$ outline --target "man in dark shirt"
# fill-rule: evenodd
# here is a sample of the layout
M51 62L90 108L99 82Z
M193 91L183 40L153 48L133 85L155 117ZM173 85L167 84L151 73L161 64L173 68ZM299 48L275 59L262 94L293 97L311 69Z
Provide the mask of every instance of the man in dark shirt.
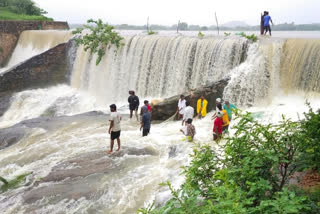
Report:
M133 112L134 110L135 112L135 114L138 121L138 114L139 100L138 96L136 96L134 91L129 91L130 96L128 98L130 113L130 119L132 118Z
M143 113L142 118L140 130L140 132L143 127L142 137L143 136L147 136L149 134L151 125L151 115L147 108L147 106L143 106L142 109L141 109Z

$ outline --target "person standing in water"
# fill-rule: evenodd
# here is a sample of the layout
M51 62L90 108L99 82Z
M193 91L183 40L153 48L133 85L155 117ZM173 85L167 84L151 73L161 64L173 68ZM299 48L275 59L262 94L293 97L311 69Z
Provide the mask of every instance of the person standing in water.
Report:
M191 142L192 142L195 134L196 134L196 130L194 125L192 125L192 119L190 118L186 120L184 129L180 129L181 132L186 136L188 141Z
M227 100L225 100L224 103L225 103L223 107L223 110L224 108L227 112L229 120L229 123L232 119L232 111L233 109L237 109L237 107L235 106Z
M130 96L128 98L130 113L130 119L132 118L133 112L134 110L135 112L135 114L138 121L138 112L139 104L139 100L138 96L136 96L134 91L129 91Z
M220 111L216 112L217 116L214 121L213 134L213 140L215 141L219 141L221 139L222 133L223 123L222 119L223 113Z
M220 111L218 107L220 104L221 106L222 101L221 98L217 98L216 101L216 111L213 115L211 119L213 120L214 119L217 117L217 112Z
M270 37L271 35L271 31L270 22L271 22L273 26L273 23L271 17L269 16L269 12L265 11L265 14L263 18L264 20L264 22L265 36L269 30Z
M113 152L114 141L115 139L117 140L118 148L116 151L119 151L120 149L120 136L121 128L120 126L121 116L119 112L117 112L117 108L115 104L111 104L113 105L110 105L110 110L111 112L109 122L110 120L110 124L108 132L109 133L111 138L110 145L110 150L106 152L109 153L109 154Z
M229 123L228 114L226 110L221 108L223 107L222 106L220 102L217 106L219 110L218 112L222 112L222 122L223 120L222 131L224 132L228 132Z
M190 106L190 102L188 101L186 101L186 108L185 108L182 122L182 126L183 126L185 122L189 119L193 119L194 113L194 108Z
M150 131L151 125L151 115L147 108L147 106L143 106L141 109L143 113L141 123L140 130L140 132L143 127L142 135L143 137L148 135Z
M181 95L179 100L178 103L177 110L178 116L178 120L183 117L185 106L186 108L186 100L184 99L184 95Z
M199 100L198 98L197 105L197 110L198 118L200 119L206 116L207 112L207 107L208 101L205 99L204 98L203 94L200 98Z

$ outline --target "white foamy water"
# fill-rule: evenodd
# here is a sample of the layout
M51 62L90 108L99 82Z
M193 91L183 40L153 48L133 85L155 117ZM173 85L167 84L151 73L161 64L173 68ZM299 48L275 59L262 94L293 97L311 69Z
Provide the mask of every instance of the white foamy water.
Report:
M96 98L88 96L85 92L80 92L66 85L60 85L58 86L42 89L27 90L14 94L11 99L11 103L9 108L0 119L0 128L8 127L25 120L30 119L36 118L40 116L53 116L72 115L81 113L96 109Z

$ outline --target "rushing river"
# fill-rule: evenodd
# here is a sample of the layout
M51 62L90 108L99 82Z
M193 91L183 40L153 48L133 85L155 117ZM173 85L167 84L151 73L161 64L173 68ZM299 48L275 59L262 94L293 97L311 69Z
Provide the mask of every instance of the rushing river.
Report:
M125 34L126 45L119 50L109 49L99 66L95 66L95 56L91 57L81 47L77 49L70 84L24 91L16 93L11 97L10 106L0 119L0 138L15 139L17 143L0 151L0 175L10 180L21 174L32 172L26 185L0 195L0 211L6 213L135 213L137 209L154 201L159 205L169 198L168 188L158 186L159 183L170 180L176 188L183 182L181 166L188 164L193 145L183 140L183 136L179 131L181 124L179 120L152 124L150 135L142 139L138 121L128 118L128 106L126 102L128 90L133 88L141 99L165 98L220 79L230 75L231 79L223 95L239 107L252 112L256 118L262 122L276 123L280 119L282 114L295 120L303 117L303 112L308 110L304 101L309 100L314 108L320 108L319 58L320 39L307 39L261 38L258 43L252 44L240 37L209 37L202 39L187 36L159 35L150 36ZM110 155L105 154L109 147L108 122L109 107L110 103L116 103L123 116L121 138L121 150ZM212 123L211 112L203 119L194 121L196 132L195 142L202 144L209 143L216 146L212 139ZM34 33L30 31L30 36L18 42L27 44ZM48 36L47 42L51 41L52 32L47 32ZM231 122L231 127L237 120Z

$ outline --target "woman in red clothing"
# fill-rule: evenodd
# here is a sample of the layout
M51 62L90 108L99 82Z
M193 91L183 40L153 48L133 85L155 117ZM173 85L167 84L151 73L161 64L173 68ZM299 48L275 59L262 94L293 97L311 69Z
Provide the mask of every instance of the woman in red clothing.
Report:
M213 140L217 141L220 140L222 133L223 122L222 119L223 113L220 111L218 111L217 114L217 116L214 122L213 133Z

